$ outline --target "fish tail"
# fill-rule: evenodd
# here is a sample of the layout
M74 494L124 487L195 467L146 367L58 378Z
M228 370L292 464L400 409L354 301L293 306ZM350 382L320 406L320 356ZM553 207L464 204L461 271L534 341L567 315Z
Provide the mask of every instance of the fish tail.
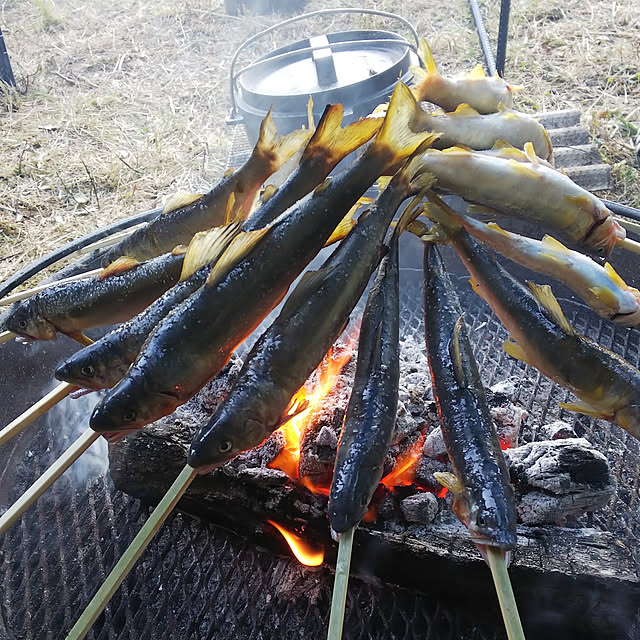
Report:
M345 157L354 151L373 137L381 126L381 118L366 118L350 124L343 128L341 125L344 111L342 104L327 105L313 135L309 141L302 155L301 163L314 159L322 158L329 168L333 168Z
M420 193L424 194L435 184L436 180L435 176L424 169L424 163L423 154L435 141L439 139L439 134L429 134L427 138L421 143L409 159L395 175L392 180L393 185L403 185L406 190L407 196L414 195Z
M423 113L411 91L404 83L398 82L392 95L389 106L381 127L373 141L370 149L373 154L377 153L389 156L387 167L392 167L403 161L409 156L415 152L417 148L430 139L432 144L437 138L430 132L415 132L416 125L420 120Z
M414 82L411 87L411 91L417 100L425 100L429 93L429 86L435 77L440 75L437 68L432 52L426 40L423 37L419 42L418 53L426 68L426 70L419 66L414 66L410 67L410 71L413 75Z
M261 123L259 137L253 154L256 159L262 160L272 173L276 171L297 151L306 143L312 133L307 129L298 129L284 136L279 135L274 121L272 115L272 107L269 111Z
M459 214L453 209L446 204L443 200L432 191L427 191L426 196L429 202L425 207L425 213L431 220L439 225L442 229L448 233L458 233L463 227Z

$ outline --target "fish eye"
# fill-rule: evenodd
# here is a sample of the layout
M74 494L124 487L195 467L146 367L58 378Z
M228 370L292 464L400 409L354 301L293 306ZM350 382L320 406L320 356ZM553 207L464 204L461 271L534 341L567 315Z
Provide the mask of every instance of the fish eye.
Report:
M225 440L220 443L219 448L220 453L228 453L232 448L232 442L229 440Z
M483 527L487 525L487 521L485 517L481 514L477 517L476 521L477 525L481 527Z
M129 411L123 415L123 421L126 422L132 422L136 419L136 415L135 411L131 410Z
M93 367L90 365L86 365L81 368L81 374L86 376L90 376L93 375L94 371Z
M18 323L19 328L24 329L28 328L27 327L27 321L23 319L21 320L19 320Z

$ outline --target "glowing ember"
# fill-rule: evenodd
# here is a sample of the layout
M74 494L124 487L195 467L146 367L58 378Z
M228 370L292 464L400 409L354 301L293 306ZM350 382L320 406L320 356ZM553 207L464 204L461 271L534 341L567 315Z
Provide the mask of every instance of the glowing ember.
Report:
M345 365L350 361L358 337L359 323L348 334L345 341L338 346L332 347L318 367L292 399L287 413L293 417L278 430L284 438L285 446L278 456L267 466L280 469L293 479L299 479L298 467L300 455L300 446L305 430L314 425L309 424L308 420L314 409L319 406L334 387L337 379ZM328 489L316 486L306 480L303 484L313 492L328 495Z
M386 476L380 481L389 490L397 486L407 486L412 485L417 463L421 456L424 443L426 436L422 433L415 444L401 455L397 459L395 468Z
M287 530L271 520L266 521L275 527L283 536L289 545L293 553L300 563L307 566L318 566L322 564L324 557L324 549L320 548L319 550L312 547L298 535Z

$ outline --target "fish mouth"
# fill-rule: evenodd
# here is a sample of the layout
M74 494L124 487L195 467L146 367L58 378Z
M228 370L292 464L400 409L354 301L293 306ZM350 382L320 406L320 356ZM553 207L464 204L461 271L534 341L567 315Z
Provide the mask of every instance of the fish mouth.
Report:
M506 566L509 567L513 557L513 553L511 549L506 549L501 545L489 540L485 538L479 538L472 537L472 540L480 553L487 564L489 564L487 547L497 548L502 552Z
M105 432L100 433L105 439L109 444L113 444L121 440L133 432L137 430L137 428L134 429L122 430L117 431Z

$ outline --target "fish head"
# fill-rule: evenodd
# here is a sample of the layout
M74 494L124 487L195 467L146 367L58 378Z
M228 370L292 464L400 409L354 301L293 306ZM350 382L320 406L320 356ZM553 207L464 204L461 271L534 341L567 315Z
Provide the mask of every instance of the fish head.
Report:
M39 314L33 305L26 301L26 303L17 303L9 313L4 323L5 328L21 336L31 338L37 340L56 340L56 327Z
M90 427L95 431L101 433L115 432L119 434L136 430L152 422L172 413L180 403L176 396L147 388L139 377L125 377L111 390L95 408L90 419Z
M609 255L619 240L624 240L626 236L626 231L610 214L605 217L601 218L594 223L590 229L584 241L595 250L599 254L605 256Z
M456 503L459 496L454 497L454 510L456 514L467 527L472 541L477 545L483 545L496 547L506 550L513 549L517 542L517 536L515 528L516 518L515 510L509 514L509 508L513 506L513 500L506 500L505 509L498 506L505 503L504 496L493 494L490 483L482 488L478 495L472 498L467 493L466 505L460 507L466 520L462 519L456 509Z
M350 471L356 474L355 481L343 482L340 477L340 472L333 482L329 498L328 513L332 529L338 533L342 533L353 527L364 518L368 511L369 506L377 485L371 490L371 481L366 473L360 474L355 468Z
M207 424L202 426L192 441L188 457L188 464L197 470L202 474L210 471L230 460L242 452L255 446L256 442L261 442L273 431L266 426L265 422L254 413L240 409L227 407L225 402L218 409Z
M78 351L57 367L55 374L56 379L77 385L84 388L95 390L99 390L112 387L115 382L123 378L128 368L128 363L119 366L111 361L112 359L105 358L103 352L103 344L99 341Z

